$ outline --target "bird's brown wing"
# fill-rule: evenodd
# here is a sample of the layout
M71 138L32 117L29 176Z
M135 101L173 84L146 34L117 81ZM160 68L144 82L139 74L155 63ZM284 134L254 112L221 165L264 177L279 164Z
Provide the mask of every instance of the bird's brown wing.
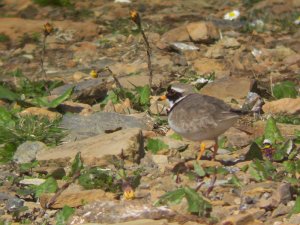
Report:
M169 116L169 120L175 121L177 127L181 129L182 132L187 133L194 133L208 129L212 129L217 126L217 124L227 120L231 120L237 118L238 116L237 114L230 112L230 107L221 100L216 98L204 95L196 94L190 94L185 98L177 105L173 109Z

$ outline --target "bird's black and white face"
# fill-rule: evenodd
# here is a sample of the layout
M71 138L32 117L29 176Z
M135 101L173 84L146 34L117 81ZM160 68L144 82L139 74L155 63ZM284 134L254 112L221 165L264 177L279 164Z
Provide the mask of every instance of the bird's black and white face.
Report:
M179 84L174 84L169 86L167 89L166 97L169 102L170 106L171 109L174 105L175 104L179 102L183 99L189 94L194 92L193 87L189 85L185 84L183 84L177 83Z
M167 89L166 97L169 102L171 108L174 104L176 104L177 103L184 98L185 95L184 94L185 91L183 89L175 87L169 86Z

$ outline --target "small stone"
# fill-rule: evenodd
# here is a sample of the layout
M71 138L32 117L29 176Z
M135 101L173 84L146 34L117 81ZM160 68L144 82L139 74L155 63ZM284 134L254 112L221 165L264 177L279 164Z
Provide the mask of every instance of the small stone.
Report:
M44 143L37 141L26 141L19 146L14 154L13 159L13 161L19 164L25 163L29 163L35 160L36 158L37 153L47 148L47 147Z
M189 35L185 26L182 26L178 27L168 31L162 35L161 40L161 41L170 44L168 43L179 42L185 42L190 40L190 39Z
M273 218L284 215L288 214L291 210L291 207L289 207L281 203L272 213L272 218Z
M44 108L34 107L30 107L24 110L19 113L22 116L26 116L30 115L37 116L47 117L48 119L52 121L57 119L61 117L61 114L57 112L53 112L48 110Z
M167 165L168 167L168 156L164 155L152 155L152 158L153 162L157 164L161 171L162 172L164 172L166 167Z
M82 103L69 101L66 101L64 102L58 106L58 110L63 113L76 113L80 115L85 115L83 116L89 115L93 113L92 107L90 105Z
M291 187L290 183L281 183L276 190L273 196L277 201L284 204L288 203L291 199Z
M11 213L14 212L18 211L18 208L19 210L22 206L23 208L24 202L25 201L16 197L12 197L11 199L10 197L6 203L6 206L5 207L7 211Z
M234 38L228 37L224 37L224 38L220 40L220 44L226 48L239 48L241 44Z
M210 43L218 39L219 38L219 34L218 30L213 23L209 22L194 22L186 25L186 28L192 40L196 42L206 43Z
M85 77L89 77L88 74L83 73L79 71L78 71L74 73L73 76L73 80L77 82L81 80Z
M157 115L167 115L167 107L164 105L160 103L156 102L155 102L152 104L151 105L149 109L152 114Z
M18 183L25 185L37 185L37 186L45 182L45 179L33 178L27 178L22 180Z
M299 225L300 223L300 214L298 213L299 214L294 214L289 218L288 223L290 225Z
M52 209L57 209L62 208L66 205L67 205L71 207L78 207L91 202L99 200L113 200L116 196L112 193L106 192L100 189L86 190L74 190L70 189L72 190L67 190L61 194L51 206ZM41 195L40 200L41 206L46 209L46 205L54 194L50 194L46 193Z
M254 218L251 214L246 212L247 213L242 213L232 216L231 216L227 218L220 223L223 225L248 225L253 224L254 220Z
M265 103L262 108L265 113L272 114L289 114L287 115L299 114L300 112L300 98L292 99L294 98L284 98L282 99L281 99Z

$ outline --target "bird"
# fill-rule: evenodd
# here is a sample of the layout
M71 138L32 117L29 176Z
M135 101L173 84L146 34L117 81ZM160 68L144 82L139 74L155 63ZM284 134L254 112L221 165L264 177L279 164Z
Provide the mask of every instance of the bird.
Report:
M168 110L168 123L171 129L188 140L200 142L200 150L198 154L197 160L200 160L206 149L206 147L203 141L206 140L213 140L215 143L213 150L212 160L215 160L218 149L218 137L233 125L243 113L242 111L233 109L220 99L210 96L194 92L192 88L188 85L177 83L179 84L173 84L167 87L166 95L160 96L160 100L168 100L170 107Z

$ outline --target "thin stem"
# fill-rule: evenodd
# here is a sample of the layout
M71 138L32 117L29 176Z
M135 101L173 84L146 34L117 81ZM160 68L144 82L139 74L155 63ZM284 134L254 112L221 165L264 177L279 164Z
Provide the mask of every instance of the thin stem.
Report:
M47 35L45 34L44 33L42 47L42 51L40 61L41 68L44 79L45 81L46 77L46 72L44 68L44 60L46 49L46 41Z
M141 26L140 29L140 30L144 40L146 46L147 56L147 60L149 75L149 84L151 91L152 89L153 71L152 67L151 58L151 48L148 40L145 34L143 29L142 28Z

